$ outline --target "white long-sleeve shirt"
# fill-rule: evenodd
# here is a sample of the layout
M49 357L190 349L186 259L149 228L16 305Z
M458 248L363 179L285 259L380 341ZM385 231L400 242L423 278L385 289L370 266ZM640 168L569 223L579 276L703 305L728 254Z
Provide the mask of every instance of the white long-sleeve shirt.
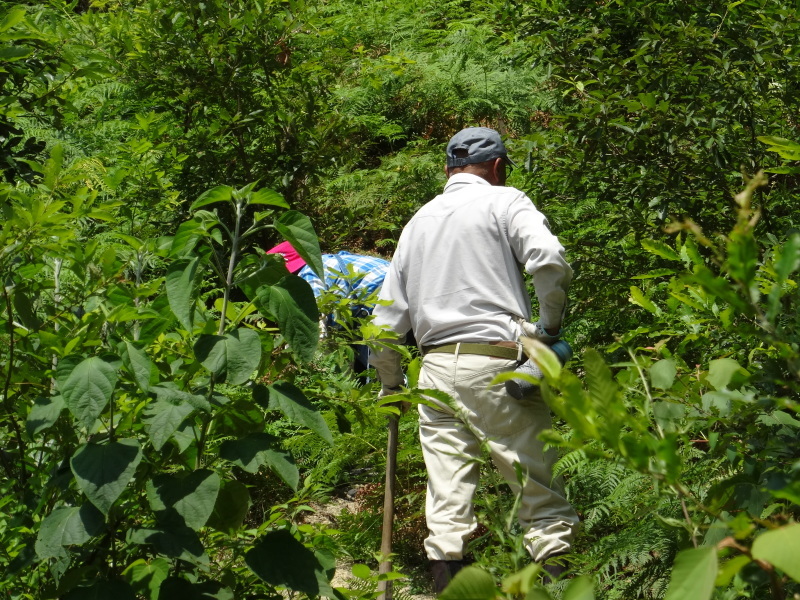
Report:
M461 173L450 177L443 192L420 209L404 228L380 294L381 300L391 300L393 304L377 306L374 312L376 325L385 325L401 336L412 330L419 345L428 346L459 342L486 342L517 339L522 331L517 319L531 320L530 298L524 284L522 269L532 275L540 306L539 321L547 329L560 327L572 270L564 257L564 248L550 231L545 217L524 193L512 187L493 186L477 175ZM376 352L372 360L385 387L399 386L396 352Z

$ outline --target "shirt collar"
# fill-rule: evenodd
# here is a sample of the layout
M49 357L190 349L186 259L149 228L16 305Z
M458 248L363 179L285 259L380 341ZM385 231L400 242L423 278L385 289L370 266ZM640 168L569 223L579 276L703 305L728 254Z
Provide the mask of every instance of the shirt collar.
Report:
M461 172L451 176L447 182L444 189L444 193L448 193L460 189L464 186L470 184L478 184L490 186L492 185L480 176L470 173Z

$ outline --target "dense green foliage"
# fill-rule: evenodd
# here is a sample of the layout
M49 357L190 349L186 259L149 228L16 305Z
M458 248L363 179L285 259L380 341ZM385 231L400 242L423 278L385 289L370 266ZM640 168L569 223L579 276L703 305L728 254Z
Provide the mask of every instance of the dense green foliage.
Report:
M486 465L478 506L482 527L469 546L477 566L464 572L446 594L452 598L784 598L800 593L800 421L797 416L800 387L800 237L795 209L800 171L800 16L788 0L748 0L700 5L663 0L518 2L506 0L385 2L274 0L54 0L46 3L0 1L0 274L4 283L0 314L0 469L0 596L10 598L101 597L274 598L290 589L298 597L375 597L375 576L358 564L349 588L331 589L333 565L344 556L374 567L379 531L384 408L374 403L375 384L360 385L348 372L352 341L377 335L370 323L350 318L349 301L323 296L318 307L308 286L260 250L286 238L318 269L320 250L348 249L389 255L405 221L442 187L442 144L462 126L481 124L501 129L519 167L509 177L548 217L575 269L566 333L579 356L563 370L542 349L531 349L547 375L541 389L560 421L548 439L563 452L557 468L583 521L570 569L578 578L542 588L513 527L515 498ZM411 417L403 417L395 567L417 577L422 560L424 474ZM338 532L307 520L311 507L356 485L362 510L341 515ZM342 326L320 343L316 323L318 312L336 312Z

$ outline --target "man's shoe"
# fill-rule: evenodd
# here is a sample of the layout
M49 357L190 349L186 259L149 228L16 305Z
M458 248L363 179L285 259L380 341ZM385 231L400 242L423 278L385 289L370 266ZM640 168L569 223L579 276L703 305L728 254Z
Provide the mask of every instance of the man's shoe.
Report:
M437 596L442 593L457 572L463 568L464 564L464 560L429 560L431 574L433 578L434 588L434 592Z

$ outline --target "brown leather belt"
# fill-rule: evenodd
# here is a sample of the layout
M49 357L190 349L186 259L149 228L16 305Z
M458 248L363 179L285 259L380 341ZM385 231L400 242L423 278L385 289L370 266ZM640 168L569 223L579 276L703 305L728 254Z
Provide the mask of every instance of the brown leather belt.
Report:
M520 360L524 355L521 351L521 344L511 341L499 341L497 342L486 342L482 343L464 342L434 346L423 347L422 352L423 356L429 353L471 354L513 360Z

